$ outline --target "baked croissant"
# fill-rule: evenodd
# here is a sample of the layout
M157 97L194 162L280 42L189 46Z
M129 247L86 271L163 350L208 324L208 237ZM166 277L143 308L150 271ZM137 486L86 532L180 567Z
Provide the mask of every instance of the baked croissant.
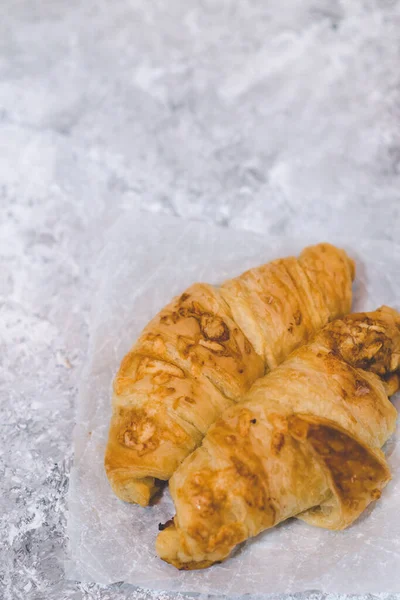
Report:
M330 529L342 529L351 524L372 500L377 499L390 478L388 466L380 448L394 431L397 412L388 399L399 387L400 359L400 314L392 309L384 307L374 312L349 315L326 326L311 342L297 350L281 365L254 384L244 401L226 410L217 422L210 428L201 445L176 471L170 481L170 491L176 507L176 515L158 536L156 548L161 558L181 569L205 568L228 557L236 545L290 517L298 517L311 524Z
M137 342L124 359L114 382L113 412L105 458L105 469L114 492L123 500L147 505L157 489L157 480L168 480L180 463L198 446L209 427L227 407L241 399L255 381L276 366L329 321L348 312L351 305L354 264L344 251L328 244L320 244L305 249L297 259L292 257L275 261L250 270L218 287L200 283L194 284L162 310L148 325Z

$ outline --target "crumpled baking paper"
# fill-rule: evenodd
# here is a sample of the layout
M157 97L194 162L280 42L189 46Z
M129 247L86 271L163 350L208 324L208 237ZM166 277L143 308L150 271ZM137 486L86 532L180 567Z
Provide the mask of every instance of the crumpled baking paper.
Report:
M67 567L67 577L106 584L123 581L147 588L169 591L213 593L232 595L300 592L311 589L335 593L400 592L400 446L397 433L386 446L386 451L393 476L380 501L366 511L352 527L342 532L331 532L313 527L293 519L246 542L224 563L202 571L181 572L157 558L154 547L159 525L174 515L174 508L166 488L158 505L146 508L124 503L115 497L110 488L103 467L103 459L111 410L111 384L120 362L150 318L174 296L196 281L217 283L246 269L278 257L299 252L305 245L323 240L317 239L283 240L172 218L134 213L117 223L110 233L109 241L98 262L96 273L98 284L93 296L88 362L83 374L77 404L77 423L74 438L75 458L70 480L68 529L70 561ZM329 241L343 245L357 263L354 310L371 310L385 303L398 308L400 296L400 247L383 241L342 240L335 235Z

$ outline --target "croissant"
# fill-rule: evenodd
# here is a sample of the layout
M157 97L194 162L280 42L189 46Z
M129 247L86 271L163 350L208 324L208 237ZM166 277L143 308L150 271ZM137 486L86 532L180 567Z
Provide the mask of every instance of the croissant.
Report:
M256 382L243 401L227 409L206 435L201 446L190 455L176 471L170 481L170 490L176 509L176 515L158 535L156 547L159 557L181 569L195 569L207 567L228 557L236 545L290 517L297 517L316 526L337 530L349 526L372 501L378 499L390 476L385 457L380 448L394 431L397 412L387 397L399 389L400 359L400 313L385 306L374 312L349 315L328 325L310 342L293 353L283 364Z
M328 244L320 244L305 249L298 258L280 259L250 270L218 287L200 283L194 284L162 310L147 326L137 342L123 360L114 382L113 411L105 457L105 469L112 487L117 496L126 501L146 506L157 490L157 480L168 480L178 466L199 444L210 426L225 409L241 399L255 381L276 366L329 321L348 312L351 304L354 264L344 251Z

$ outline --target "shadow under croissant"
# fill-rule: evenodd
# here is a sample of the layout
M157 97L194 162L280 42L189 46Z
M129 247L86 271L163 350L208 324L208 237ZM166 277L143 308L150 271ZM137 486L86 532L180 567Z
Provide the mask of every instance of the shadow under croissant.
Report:
M152 496L150 500L149 505L150 507L158 505L161 500L162 500L165 488L167 487L168 482L163 480L155 479L156 489L156 491Z

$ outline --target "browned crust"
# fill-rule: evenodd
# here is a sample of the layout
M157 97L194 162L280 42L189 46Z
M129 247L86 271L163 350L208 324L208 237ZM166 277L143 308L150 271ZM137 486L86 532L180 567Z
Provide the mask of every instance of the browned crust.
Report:
M336 530L350 526L370 503L378 499L390 479L390 470L378 444L384 443L394 428L397 414L384 392L397 389L400 375L400 313L383 306L375 312L351 315L328 325L306 346L300 349L285 363L257 383L248 394L245 401L228 409L207 433L202 445L181 465L172 478L170 487L177 513L172 529L166 528L156 548L161 558L180 568L200 568L227 558L238 543L292 516L297 516L315 525Z
M113 413L105 459L106 472L117 495L128 501L136 501L135 497L151 497L152 482L146 495L144 487L155 478L167 480L180 463L200 442L207 429L227 407L241 399L255 381L280 362L330 319L347 311L351 295L352 265L344 251L326 243L303 250L299 260L292 257L275 261L250 270L218 288L205 284L195 284L178 296L149 323L135 345L123 360L114 382ZM336 269L337 288L330 285L332 266ZM259 349L258 324L266 323L261 328L263 341ZM274 450L279 453L282 441L275 437ZM247 311L243 317L243 301ZM135 490L135 477L139 484Z

